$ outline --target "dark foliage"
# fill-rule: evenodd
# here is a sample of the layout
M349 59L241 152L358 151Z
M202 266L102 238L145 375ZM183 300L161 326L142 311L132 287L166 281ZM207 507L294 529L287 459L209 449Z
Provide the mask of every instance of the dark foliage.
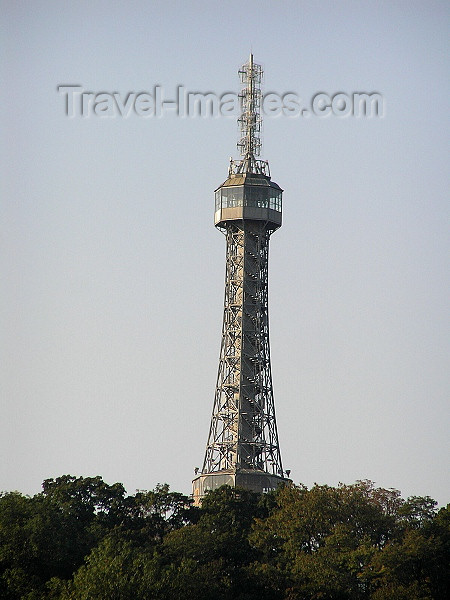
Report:
M412 497L405 501L397 491L377 488L369 480L336 487L322 486L290 486L262 496L249 491L224 487L209 493L200 508L193 507L189 497L170 491L167 485L127 496L122 484L107 485L100 477L88 478L64 476L44 481L42 493L30 498L15 492L0 494L0 598L8 600L258 600L443 600L450 597L450 506L437 511L435 502L429 497Z

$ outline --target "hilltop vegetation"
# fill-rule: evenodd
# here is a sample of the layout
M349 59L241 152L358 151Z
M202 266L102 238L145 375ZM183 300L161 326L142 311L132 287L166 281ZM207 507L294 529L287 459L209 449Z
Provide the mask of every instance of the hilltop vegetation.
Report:
M437 511L435 502L430 497L414 497L404 500L398 491L376 488L370 480L336 487L314 485L310 490L303 486L286 487L265 495L224 487L208 494L201 508L193 507L189 498L162 485L151 491L142 491L127 496L122 484L107 485L100 477L90 478L64 476L43 482L43 492L30 498L15 492L0 494L0 597L5 600L262 600L441 600L450 598L450 505Z

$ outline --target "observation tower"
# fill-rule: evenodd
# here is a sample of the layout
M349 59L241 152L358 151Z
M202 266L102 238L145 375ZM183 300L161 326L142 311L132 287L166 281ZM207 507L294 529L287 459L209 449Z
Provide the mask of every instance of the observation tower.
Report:
M261 66L253 63L253 54L238 72L242 86L240 93L241 114L239 118L240 138L237 145L241 155L239 160L230 159L228 178L215 192L215 226L226 236L226 267L223 324L218 374L210 428L203 465L193 482L193 497L198 505L206 492L225 484L261 492L269 491L288 481L289 471L283 471L276 423L270 358L268 304L268 256L270 235L282 224L282 188L271 179L268 162L259 159L261 148L261 82L263 74Z

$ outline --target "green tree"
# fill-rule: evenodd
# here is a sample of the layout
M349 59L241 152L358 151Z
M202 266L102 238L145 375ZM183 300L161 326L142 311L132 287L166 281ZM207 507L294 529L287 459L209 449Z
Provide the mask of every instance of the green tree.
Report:
M53 576L70 577L74 569L82 562L83 554L74 544L74 524L68 520L56 506L48 502L40 495L30 498L14 493L3 495L0 499L0 586L4 598L18 598L25 597L32 592L42 590L46 580Z
M178 529L189 523L195 522L200 510L192 505L193 500L178 492L171 492L168 484L158 484L153 491L139 491L133 496L128 497L126 501L131 518L121 529L127 529L140 535L140 542L160 542L170 532Z
M360 481L350 486L341 484L337 488L315 485L310 491L304 486L292 486L280 490L277 495L277 507L267 519L256 520L250 539L251 544L260 551L260 562L266 566L264 570L269 574L266 586L275 586L279 594L283 588L287 598L302 598L356 599L368 597L372 575L369 566L376 550L383 548L399 529L398 510L402 504L399 491L376 488L371 481ZM271 582L271 576L275 567L280 575Z
M450 507L436 511L436 503L429 497L412 497L405 501L397 490L377 488L369 481L359 481L353 485L325 486L288 486L264 495L225 486L208 494L200 508L193 507L188 497L170 490L167 484L126 497L122 484L107 485L100 477L88 478L66 476L44 481L43 492L31 498L15 492L0 494L0 598L7 600L192 600L335 600L446 600L450 595Z
M375 590L372 596L373 600L403 599L412 600L446 600L450 595L450 505L440 510L436 516L435 507L436 503L427 497L423 498L414 497L407 501L407 520L409 525L396 539L391 541L382 551L374 555L371 566L377 575L374 580Z
M189 522L197 513L186 496L170 491L167 485L158 486L155 490L126 497L122 484L107 485L100 477L76 477L65 475L58 478L44 481L43 492L31 498L25 497L18 493L3 494L0 498L0 597L13 600L27 597L33 594L37 597L50 593L45 583L53 579L52 593L56 596L62 581L69 580L83 563L86 556L108 535L120 542L128 541L136 547L149 548L161 542L165 534Z
M142 596L142 577L141 573L144 553L138 550L130 543L116 538L106 537L92 551L86 559L86 563L77 570L72 581L58 586L54 580L47 586L54 590L59 588L60 600L141 600L149 600L149 595Z
M411 496L407 500L399 509L399 514L407 527L420 528L433 520L436 515L436 510L437 502L428 496L425 497Z
M255 555L248 538L255 517L267 516L267 505L270 500L248 490L238 489L223 486L216 490L209 492L203 501L199 514L198 522L184 527L167 535L160 550L163 567L162 573L167 582L165 599L188 599L195 593L196 598L227 600L262 599L262 588L246 567L254 560Z

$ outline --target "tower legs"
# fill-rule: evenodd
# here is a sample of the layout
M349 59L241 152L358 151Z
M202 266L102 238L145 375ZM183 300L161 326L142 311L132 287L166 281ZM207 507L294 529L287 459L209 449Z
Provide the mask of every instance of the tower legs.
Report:
M194 488L201 497L207 488L212 489L224 484L241 486L261 492L275 487L284 479L275 416L270 359L268 311L268 260L269 240L271 232L263 221L243 221L228 222L225 231L227 244L224 310L220 359L210 430L202 473L194 482Z

